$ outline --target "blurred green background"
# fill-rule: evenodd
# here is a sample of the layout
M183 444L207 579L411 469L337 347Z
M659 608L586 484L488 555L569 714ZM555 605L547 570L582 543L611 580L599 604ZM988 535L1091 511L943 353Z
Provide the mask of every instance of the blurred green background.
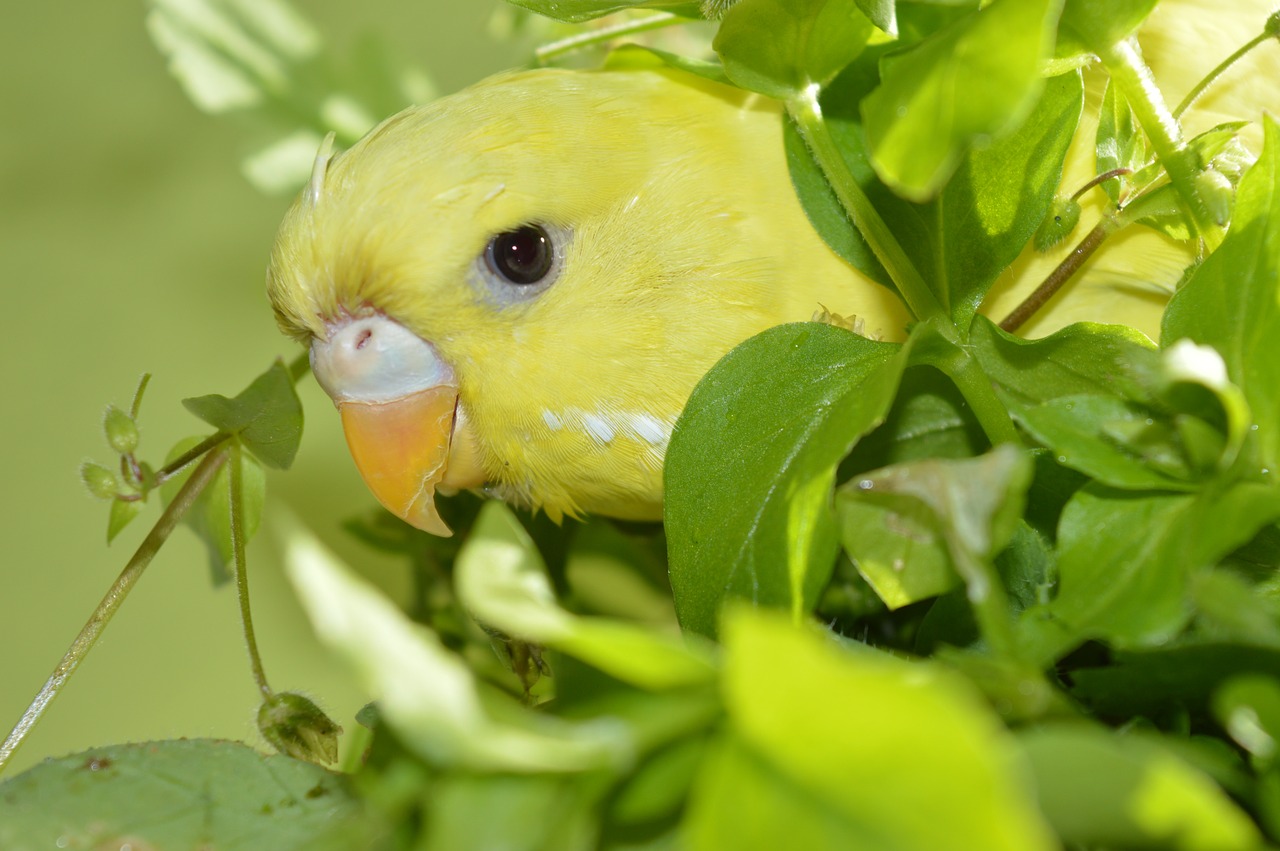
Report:
M236 123L200 114L185 97L146 34L144 4L49 4L11 7L0 35L0 254L7 318L0 345L10 384L0 425L4 464L0 609L0 728L13 725L158 514L154 505L108 548L104 545L107 506L88 497L76 474L82 460L112 461L101 434L101 416L108 402L125 407L142 372L154 373L143 408L141 455L157 465L177 439L208 430L180 407L180 398L214 392L234 395L277 356L297 352L276 330L262 288L267 251L288 198L259 195L238 172L249 141ZM224 736L260 743L253 723L258 699L247 664L232 586L211 590L203 548L188 530L180 528L16 758L7 776L43 758L103 744L173 737ZM272 535L288 512L303 518L339 553L392 593L406 590L405 568L351 541L338 524L373 505L346 455L332 407L309 378L302 389L308 427L293 471L269 476L267 518L249 553L258 640L273 687L309 693L348 729L365 697L316 644L284 578ZM294 5L314 22L340 55L363 33L381 32L403 56L429 71L441 93L456 90L498 69L522 62L526 54L487 35L493 3L434 0L298 0Z

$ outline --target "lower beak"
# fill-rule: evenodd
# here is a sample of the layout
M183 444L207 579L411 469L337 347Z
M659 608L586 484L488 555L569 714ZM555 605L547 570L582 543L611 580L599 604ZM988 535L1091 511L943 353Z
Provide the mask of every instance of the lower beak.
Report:
M434 494L447 471L457 398L455 388L443 386L426 389L397 400L381 403L350 401L338 404L348 448L363 479L381 504L414 527L443 537L452 534L435 507Z

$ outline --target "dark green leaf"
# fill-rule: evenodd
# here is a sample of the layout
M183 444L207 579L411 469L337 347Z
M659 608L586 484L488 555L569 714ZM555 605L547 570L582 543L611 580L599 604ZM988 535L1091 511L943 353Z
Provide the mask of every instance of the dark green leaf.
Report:
M1031 480L1031 460L1012 447L1003 446L979 458L959 460L930 459L900 464L858 476L836 493L844 547L867 580L891 609L950 590L958 571L976 594L997 580L990 560L1010 538L1021 514L1023 495Z
M300 443L303 425L303 411L288 370L280 359L233 399L216 394L183 400L183 405L196 416L222 431L240 435L245 446L266 465L278 469L287 469L292 463Z
M873 25L859 9L855 0L738 0L722 20L714 45L730 78L741 87L784 100L802 94L812 85L824 86L843 68L856 58L873 32Z
M1152 646L1171 639L1190 618L1189 585L1195 574L1216 564L1280 515L1280 492L1254 484L1240 484L1220 494L1147 494L1118 491L1091 484L1080 490L1066 506L1059 530L1059 596L1045 608L1027 611L1024 620L1026 642L1039 657L1048 659L1088 638L1102 638L1120 647Z
M1260 847L1261 837L1251 821L1214 782L1150 738L1114 736L1102 729L1079 725L1059 725L1032 730L1020 737L1030 761L1041 810L1065 842L1090 847L1173 849L1184 851L1213 848L1222 851L1246 851Z
M122 745L97 749L45 762L0 784L0 847L13 851L59 848L217 848L226 851L252 851L265 848L293 851L350 848L361 834L351 828L360 811L343 778L308 763L280 756L264 756L243 744L197 739Z
M1004 332L984 317L977 317L970 328L970 342L985 373L990 377L1002 399L1015 414L1046 401L1064 396L1093 395L1140 398L1138 368L1155 362L1154 348L1144 335L1125 326L1077 323L1040 340L1025 340Z
M947 180L969 148L1014 129L1029 114L1042 87L1041 64L1050 54L1060 0L997 0L884 64L882 86L862 103L868 144L877 173L901 195L921 202L933 196Z
M838 541L828 503L837 465L858 438L882 420L891 403L903 365L900 346L870 341L829 325L802 322L768 330L731 351L697 386L673 434L665 469L665 515L671 561L670 576L682 626L699 633L714 635L718 609L725 598L741 597L766 605L786 607L798 615L808 612L829 574Z
M1243 643L1280 648L1280 624L1275 601L1267 598L1258 587L1252 585L1233 571L1216 570L1196 578L1191 587L1191 599L1197 613L1196 630L1197 637L1207 636L1212 640Z
M1280 357L1276 356L1275 341L1280 339L1280 126L1270 117L1265 118L1266 142L1262 155L1241 181L1232 225L1224 242L1202 264L1171 301L1162 323L1162 344L1167 346L1184 337L1217 349L1224 358L1231 381L1242 389L1253 415L1261 456L1274 481L1280 457Z
M1078 395L1053 399L1020 412L1017 419L1037 441L1055 453L1058 463L1080 471L1104 484L1125 489L1190 490L1194 488L1191 471L1183 455L1177 436L1166 422L1155 420L1150 409L1114 396Z

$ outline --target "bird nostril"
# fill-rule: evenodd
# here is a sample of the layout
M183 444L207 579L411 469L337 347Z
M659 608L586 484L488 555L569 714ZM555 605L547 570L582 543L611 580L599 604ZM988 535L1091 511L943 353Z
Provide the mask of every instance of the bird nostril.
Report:
M354 350L359 350L363 349L372 337L374 332L367 328L362 330L357 340L354 345Z

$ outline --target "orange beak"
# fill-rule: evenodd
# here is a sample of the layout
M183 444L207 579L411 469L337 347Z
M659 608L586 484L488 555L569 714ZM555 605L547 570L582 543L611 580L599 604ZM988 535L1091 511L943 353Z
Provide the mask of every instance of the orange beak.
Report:
M434 506L435 489L446 476L457 396L456 388L440 386L426 389L397 400L382 403L350 401L338 403L347 444L361 476L381 504L414 527L443 537L452 534Z
M327 339L313 341L311 356L314 374L339 409L347 444L362 477L381 505L416 528L444 537L452 534L435 507L435 495L439 486L451 490L481 486L485 480L475 441L459 403L457 383L450 367L439 358L434 348L396 322L380 315L345 319L331 325Z

